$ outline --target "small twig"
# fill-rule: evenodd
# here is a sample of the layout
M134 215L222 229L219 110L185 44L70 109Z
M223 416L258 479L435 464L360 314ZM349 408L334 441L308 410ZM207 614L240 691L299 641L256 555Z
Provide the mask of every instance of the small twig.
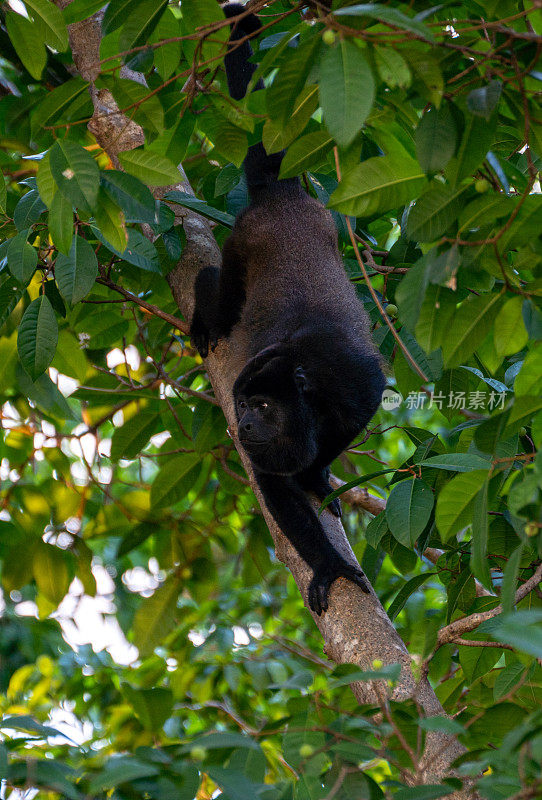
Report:
M502 613L502 603L494 608L484 612L475 613L457 620L440 630L437 637L437 649L441 646L448 643L457 643L457 639L461 638L462 634L473 631L482 623L497 616ZM526 582L519 587L515 594L514 604L516 605L534 589L542 580L542 563L539 564L534 573Z
M189 334L189 327L187 323L179 318L161 310L160 308L143 300L107 278L104 276L97 278L97 282L121 294L125 299L135 303L141 308L147 311L151 314L160 318L170 323L175 328L185 334Z

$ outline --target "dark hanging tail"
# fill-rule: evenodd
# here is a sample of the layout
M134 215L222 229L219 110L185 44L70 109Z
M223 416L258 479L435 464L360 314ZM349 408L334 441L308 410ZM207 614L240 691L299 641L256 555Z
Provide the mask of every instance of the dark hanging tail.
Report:
M225 66L230 96L237 101L243 98L256 68L249 60L253 52L248 40L239 45L234 45L237 41L260 30L262 24L256 15L250 14L232 24L230 41L235 47L225 56ZM262 144L259 143L250 147L243 164L250 196L252 200L258 200L264 195L278 190L290 192L300 190L300 184L297 178L278 181L279 172L284 152L267 154ZM246 10L240 3L230 3L222 7L227 18L238 16ZM256 84L255 89L265 88L261 78Z

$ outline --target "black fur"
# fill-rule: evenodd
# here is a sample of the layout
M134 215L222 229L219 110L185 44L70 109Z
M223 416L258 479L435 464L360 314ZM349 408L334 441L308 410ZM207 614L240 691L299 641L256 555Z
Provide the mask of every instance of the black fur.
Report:
M321 501L330 492L329 465L368 423L378 407L385 382L379 358L371 341L367 318L344 271L338 249L336 230L329 211L303 191L298 179L278 180L282 154L267 155L261 143L250 148L244 166L252 204L237 217L232 234L224 246L221 270L208 266L196 278L196 308L191 327L192 339L203 357L236 326L248 342L249 358L233 387L239 438L251 460L257 480L271 514L301 556L315 572L309 588L309 605L318 615L328 609L328 590L335 579L343 576L369 591L361 571L346 561L330 544L305 492L312 490ZM252 51L246 42L225 56L230 95L237 99L243 97L255 67L247 61ZM253 14L232 27L231 42L260 29L258 20ZM244 12L238 3L223 8L230 17ZM329 508L338 517L340 506L336 500Z

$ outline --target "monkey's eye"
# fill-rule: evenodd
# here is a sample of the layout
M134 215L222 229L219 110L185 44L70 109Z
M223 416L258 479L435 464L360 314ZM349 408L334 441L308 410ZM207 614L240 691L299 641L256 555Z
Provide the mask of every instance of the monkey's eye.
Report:
M258 404L258 408L261 410L264 410L268 408L268 403L264 401L260 401Z
M239 409L244 410L247 408L247 405L245 401L240 401L238 404Z

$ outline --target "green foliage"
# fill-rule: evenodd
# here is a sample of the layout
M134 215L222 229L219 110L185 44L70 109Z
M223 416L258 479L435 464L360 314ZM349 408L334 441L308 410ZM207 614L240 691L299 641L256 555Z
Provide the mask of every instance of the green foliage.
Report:
M301 16L290 2L269 2L253 60L266 88L237 103L228 97L223 63L229 27L216 0L109 2L103 15L97 95L100 118L87 128L93 108L88 82L77 74L67 30L103 8L102 0L75 0L62 10L50 0L26 0L0 12L2 107L0 111L0 422L0 582L0 772L4 793L37 789L39 797L184 800L214 796L271 800L445 797L464 776L472 776L484 798L535 797L541 792L542 611L539 593L516 594L542 561L542 206L539 183L542 154L541 69L535 36L542 34L542 15L535 3L462 1L456 4L336 2L330 16ZM306 187L332 210L346 267L370 317L373 333L403 401L381 407L366 436L332 466L345 485L387 500L387 509L375 517L344 500L343 517L353 548L416 663L423 663L448 716L423 719L413 702L391 703L385 719L353 700L350 682L379 680L390 689L399 676L397 666L375 662L365 672L321 661L321 639L274 551L201 362L187 338L154 311L179 316L166 279L185 247L183 208L211 219L219 246L248 200L240 166L248 146L262 140L269 153L286 149L281 177L307 174ZM415 771L428 735L457 734L468 750L454 777L440 785L406 786L402 770ZM139 126L138 146L110 160L90 131L111 123L121 142L125 126ZM396 344L364 282L343 215L349 216L377 294L410 357ZM504 611L437 649L438 630L464 617L490 611L501 603ZM102 112L114 100L127 118L121 123ZM196 196L178 184L180 160Z

